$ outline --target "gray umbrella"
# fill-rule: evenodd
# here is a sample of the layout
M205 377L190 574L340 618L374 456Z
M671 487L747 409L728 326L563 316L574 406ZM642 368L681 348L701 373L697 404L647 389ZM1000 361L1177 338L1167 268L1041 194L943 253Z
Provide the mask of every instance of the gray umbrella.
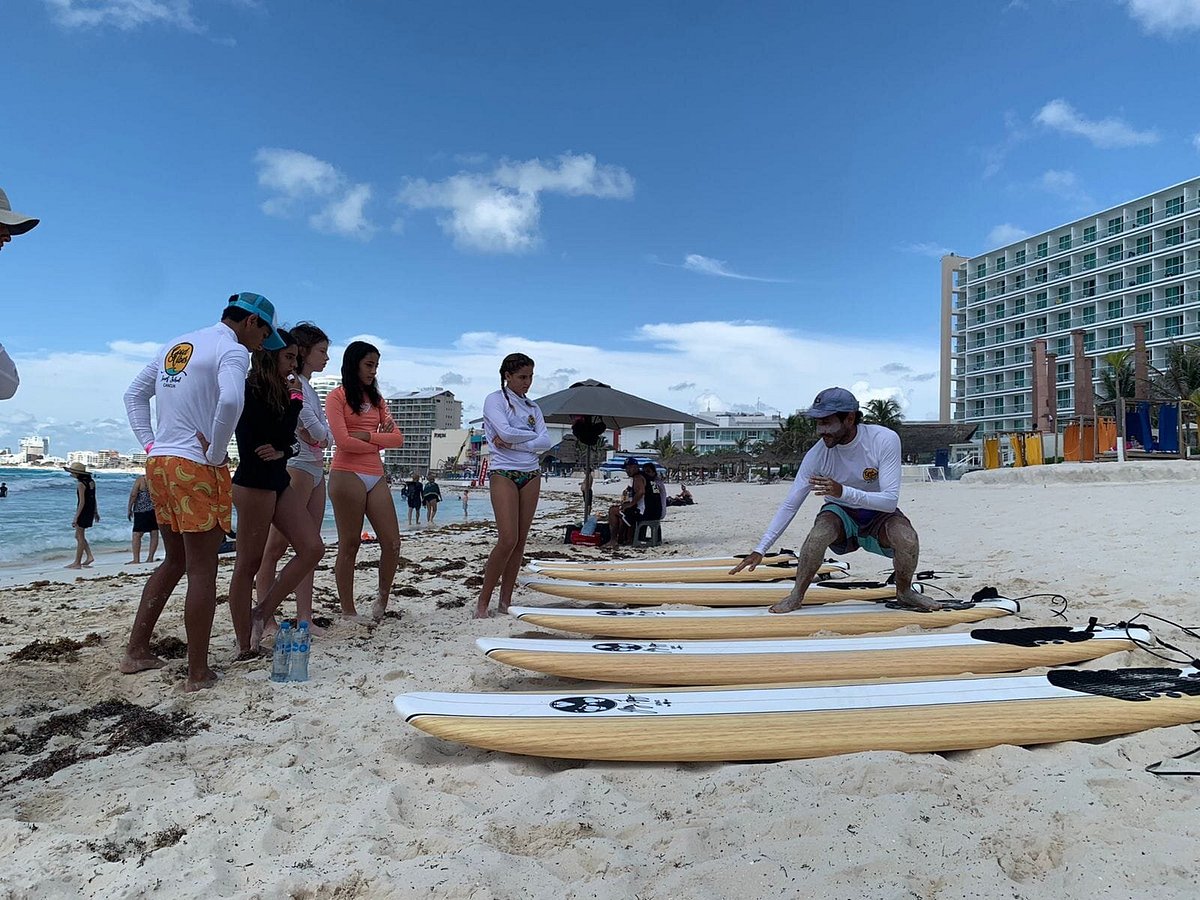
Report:
M716 423L620 391L596 380L589 379L572 384L569 388L535 400L548 423L572 425L579 416L589 416L603 423L606 428L619 430L638 425L677 423L711 425ZM585 457L585 472L590 473L595 465L590 450ZM591 514L591 492L585 496L585 519Z

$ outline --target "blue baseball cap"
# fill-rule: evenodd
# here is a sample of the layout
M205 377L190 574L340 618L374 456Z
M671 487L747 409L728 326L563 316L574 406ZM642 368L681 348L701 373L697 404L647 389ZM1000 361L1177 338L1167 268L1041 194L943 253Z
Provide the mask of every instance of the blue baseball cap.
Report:
M811 407L806 413L808 417L816 419L823 418L833 415L860 411L859 403L854 395L848 390L838 387L833 387L821 391L815 398Z
M257 316L271 327L270 335L264 340L263 349L272 351L283 349L287 344L278 333L275 309L271 301L261 295L250 292L241 292L231 297L228 306L241 308Z

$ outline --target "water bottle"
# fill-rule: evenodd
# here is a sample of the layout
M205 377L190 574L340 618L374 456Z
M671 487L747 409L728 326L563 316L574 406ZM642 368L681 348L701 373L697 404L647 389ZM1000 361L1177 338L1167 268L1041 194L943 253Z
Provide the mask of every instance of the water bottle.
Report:
M288 661L287 680L293 682L303 682L308 680L308 667L310 644L309 626L307 622L300 622L294 634Z
M590 536L594 534L596 529L597 523L595 516L588 516L584 522L580 533L585 536Z
M271 680L277 682L283 682L288 680L289 670L289 653L292 641L291 627L289 622L285 621L281 625L276 634L273 653Z

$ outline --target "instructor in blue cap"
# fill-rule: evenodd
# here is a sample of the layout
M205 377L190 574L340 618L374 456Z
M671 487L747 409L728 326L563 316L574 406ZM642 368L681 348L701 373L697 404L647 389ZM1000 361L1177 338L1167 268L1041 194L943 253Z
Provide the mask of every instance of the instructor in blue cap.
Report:
M819 440L805 455L792 488L759 543L731 573L755 569L767 551L791 523L809 492L823 499L823 504L799 553L795 586L788 596L770 608L771 613L786 613L798 609L829 548L838 555L861 549L893 559L898 606L923 612L947 607L911 589L919 554L919 538L908 518L898 508L901 473L900 440L896 432L883 426L864 424L856 397L844 388L834 387L819 392L806 415L814 420Z

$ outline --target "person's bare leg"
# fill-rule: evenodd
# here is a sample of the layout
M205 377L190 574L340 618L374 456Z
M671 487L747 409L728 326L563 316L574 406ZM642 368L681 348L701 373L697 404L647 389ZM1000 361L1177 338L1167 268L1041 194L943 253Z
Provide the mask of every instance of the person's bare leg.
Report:
M250 488L234 483L233 499L237 514L237 534L235 563L229 590L229 608L240 655L249 653L256 648L253 636L252 610L252 593L255 576L262 562L266 543L277 504L277 492L267 489Z
M789 595L769 608L770 613L786 613L798 609L803 603L805 594L823 562L826 552L831 545L845 539L845 533L841 521L836 514L829 512L822 512L817 515L812 529L797 554L797 572L794 586Z
M85 553L86 541L84 537L84 529L76 525L74 529L76 541L76 552L74 562L64 567L68 569L81 569L83 566L83 561Z
M130 562L133 564L140 564L141 560L141 556L142 532L132 532L131 548L132 558Z
M272 523L263 553L263 559L255 576L255 597L258 606L262 606L276 580L278 563L290 545L288 539L276 525ZM289 489L295 491L302 503L307 504L313 485L312 477L308 473L298 469L289 469L290 481ZM271 619L262 623L262 636L268 636L278 629L273 616Z
M621 518L619 505L614 504L610 506L608 513L609 540L599 546L602 549L609 549L617 546L619 542L620 528Z
M218 550L225 537L223 528L217 527L201 533L186 533L182 536L185 549L187 584L184 615L188 655L188 676L183 689L189 692L205 689L214 685L218 675L208 666L208 653L216 603L216 581ZM239 522L239 543L241 539L241 527Z
M150 651L150 642L155 626L171 594L186 571L185 546L181 535L164 526L160 526L164 551L164 560L150 575L144 587L124 656L117 669L124 674L132 674L143 670L163 667L167 664Z
M305 576L311 574L324 555L325 548L318 531L314 526L301 499L300 493L295 491L289 486L279 497L275 504L273 525L281 531L294 550L293 557L285 566L252 615L251 649L258 649L266 622L273 622L275 613L282 602Z
M310 627L310 635L323 635L326 630L312 623L313 613L313 603L315 567L297 585L295 590L298 622L308 622ZM306 511L318 536L320 536L325 511L326 495L326 484L323 477L310 491L306 503ZM311 481L311 476L301 472L303 477Z
M158 530L150 531L150 541L147 562L154 562L156 558L156 553L159 543L159 534Z
M880 539L881 546L892 549L894 554L893 561L897 594L896 604L922 610L939 610L942 604L913 590L912 584L919 557L919 538L912 526L900 519L894 518L887 521L881 530Z
M508 477L493 475L490 480L490 496L498 533L497 542L488 557L474 618L487 618L492 594L508 566L509 559L519 540L520 502L518 488Z
M518 540L509 557L508 563L503 573L500 592L499 612L503 613L507 612L522 564L527 537L535 514L540 494L541 478L535 478L532 483L527 483L525 487L518 492L519 507L518 520Z
M382 620L387 605L398 564L401 542L398 520L390 487L385 480L381 480L366 496L366 514L378 541L380 552L377 592L371 611L371 618L377 622Z
M354 582L354 568L361 541L362 526L366 508L366 490L360 478L354 473L335 470L329 474L329 495L333 505L338 538L338 546L334 569L335 579L342 616L360 622L355 605Z

